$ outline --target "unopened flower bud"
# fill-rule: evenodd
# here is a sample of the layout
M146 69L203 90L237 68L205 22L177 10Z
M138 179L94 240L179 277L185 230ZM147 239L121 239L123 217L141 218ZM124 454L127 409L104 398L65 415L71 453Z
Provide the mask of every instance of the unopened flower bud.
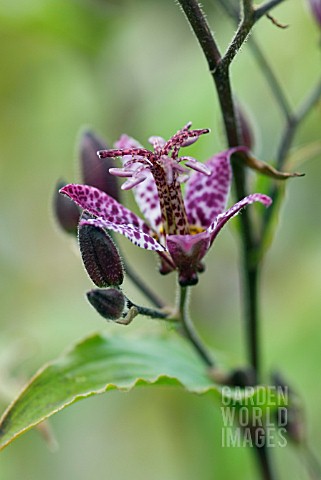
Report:
M63 181L59 181L56 186L54 196L54 211L56 219L60 227L67 233L76 235L80 216L80 210L77 205L73 202L66 196L59 193L59 190L67 183Z
M320 28L321 26L321 0L309 0L310 7L314 17Z
M255 384L255 373L252 367L245 367L247 368L242 368L234 369L234 370L230 372L230 375L227 383L232 386L239 387L243 388L256 385Z
M78 236L79 244L83 262L88 274L93 282L100 288L111 286L118 286L122 284L124 277L122 261L117 248L111 237L101 228L89 224L79 225Z
M109 289L95 289L88 292L87 295L88 300L91 304L102 317L106 319L115 321L123 317L124 312L126 307L126 297L120 290L111 288Z
M238 104L236 106L236 113L238 117L241 137L241 144L247 147L251 150L254 146L254 141L255 139L253 130L249 116L246 112L241 106L242 105Z
M216 383L228 386L235 387L243 388L255 385L255 373L252 367L247 367L234 369L230 371L227 371L219 367L215 366L210 369L209 373L211 377Z
M277 388L279 388L288 401L288 406L279 408L276 413L278 422L285 427L288 436L293 442L298 444L303 442L306 437L306 428L303 407L298 395L288 386L282 375L278 372L273 372L271 376L274 384Z
M87 131L83 133L80 142L80 160L81 172L84 183L88 185L93 186L105 192L115 199L119 201L119 187L117 178L109 173L109 169L115 167L114 160L111 158L102 159L98 157L97 152L99 150L103 150L107 148L106 144L101 139L91 132Z

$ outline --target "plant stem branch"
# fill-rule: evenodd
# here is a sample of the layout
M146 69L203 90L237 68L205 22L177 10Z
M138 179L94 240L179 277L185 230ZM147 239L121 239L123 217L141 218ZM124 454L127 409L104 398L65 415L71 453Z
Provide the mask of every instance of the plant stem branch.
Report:
M282 134L280 143L278 148L276 165L277 169L282 170L286 161L289 151L291 147L298 128L314 106L321 98L321 79L319 81L299 107L292 117L286 124ZM273 217L274 210L276 207L281 191L281 187L277 184L273 184L270 190L269 195L273 201L271 207L264 212L262 227L262 239L266 235Z
M261 69L264 75L264 77L270 88L270 89L274 96L277 104L287 120L290 121L292 117L292 109L283 90L274 73L258 44L252 36L249 40L249 46L254 54L255 58Z
M256 19L251 2L243 0L243 17L236 34L222 60L220 60L214 37L212 41L216 45L212 56L210 50L204 48L205 41L211 43L208 38L210 30L196 0L179 0L189 22L202 48L215 84L222 112L226 135L229 147L239 146L240 139L230 81L229 68L231 62L248 35ZM256 374L256 383L259 379L258 304L258 269L257 244L253 233L252 222L246 209L240 218L243 272L244 278L244 290L243 294L245 307L246 332L248 340L249 360ZM246 196L246 179L244 169L241 163L237 161L237 154L232 159L232 164L236 196L238 200ZM207 355L203 357L203 352L199 350L199 344L191 333L189 326L189 319L186 315L186 290L181 288L180 306L185 332L204 359L208 362ZM262 477L266 480L273 480L274 476L266 447L257 452L257 457L261 467ZM279 2L270 2L270 8ZM187 5L194 8L186 8Z
M237 54L242 45L248 36L255 22L255 12L252 6L251 2L247 2L246 0L243 0L242 18L237 30L220 64L220 68L223 70L227 69Z
M160 319L173 321L175 320L169 316L171 315L167 312L162 311L153 309L151 308L140 306L132 302L128 299L127 300L127 304L128 308L135 307L140 315L147 316L154 319Z
M141 279L130 265L123 259L124 266L126 273L131 280L136 286L153 305L158 308L162 308L166 306L165 302Z
M179 300L178 305L179 313L179 317L183 331L184 336L190 341L198 353L204 361L209 367L214 367L214 362L196 332L193 325L189 315L188 308L188 287L179 287Z
M261 471L261 475L263 480L274 480L275 478L275 474L270 457L270 454L269 447L265 445L261 447L255 447L254 452L255 450L256 457L258 460L259 467Z
M200 44L209 66L210 71L214 71L221 59L221 55L213 35L198 2L194 0L179 0L180 5L187 18L189 23L197 38Z
M249 360L258 377L258 359L259 355L257 333L257 325L258 321L257 314L257 287L255 271L257 267L255 263L256 255L256 243L252 231L251 221L247 210L246 209L240 217L241 237L243 272L244 280L243 284L244 292L244 311L247 328L249 355ZM221 108L228 144L231 147L239 145L240 141L229 75L229 62L219 62L214 57L209 61L207 52L204 51L216 88ZM245 172L243 166L237 160L237 155L233 155L232 162L234 184L237 200L244 198L247 194ZM207 23L200 9L197 10L198 19L202 16L202 21L198 27L194 29L196 20L193 17L196 7L193 9L183 9L197 37L201 46L204 44L203 37L207 37L209 30ZM197 7L197 2L188 0L189 4L194 3ZM186 0L179 0L182 5L186 3ZM236 53L229 48L232 56ZM214 63L215 69L211 68ZM239 39L237 43L239 46Z
M285 0L271 0L269 1L268 1L264 4L256 8L255 13L255 22L267 13L273 8L277 6L283 2Z
M292 111L291 107L283 90L270 65L262 51L262 50L252 35L248 40L248 44L253 53L256 60L263 74L265 79L269 86L272 93L275 98L277 104L281 110L287 121L290 121L292 117ZM221 7L226 13L229 16L237 23L239 17L239 13L237 9L227 0L219 0Z
M298 106L297 112L292 115L292 119L287 124L284 130L278 150L277 157L277 168L282 169L295 135L298 127L305 118L309 113L313 107L321 97L321 79L319 81L299 107Z

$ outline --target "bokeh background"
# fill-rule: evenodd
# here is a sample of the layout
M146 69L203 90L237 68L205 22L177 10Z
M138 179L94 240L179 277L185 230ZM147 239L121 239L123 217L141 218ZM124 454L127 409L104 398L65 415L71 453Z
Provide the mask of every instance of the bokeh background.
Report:
M94 331L119 331L122 327L106 324L87 303L83 294L92 286L83 269L75 244L57 229L52 212L52 197L57 179L78 180L77 143L81 129L89 126L111 143L124 131L143 142L151 135L157 134L167 137L191 119L196 128L211 127L212 133L192 147L194 155L203 160L225 146L217 100L203 55L180 10L174 1L130 0L11 0L0 3L0 100L1 104L0 143L1 212L0 219L0 290L1 294L0 339L0 409L4 410L17 388L45 362L54 358L75 341ZM60 447L52 454L37 431L28 432L0 454L0 480L54 479L85 480L91 478L168 480L258 478L251 451L240 448L222 449L221 444L222 415L208 400L168 388L140 389L129 394L112 393L80 402L54 417L50 423ZM310 445L316 450L321 441L320 392L321 286L320 155L301 166L307 176L289 181L277 231L266 258L262 276L262 349L265 375L272 369L279 369L304 398ZM243 365L246 359L240 300L237 234L231 225L223 232L207 258L207 270L192 295L193 317L199 331L209 346L231 365ZM255 27L255 36L272 65L292 105L297 105L321 75L320 31L303 1L290 1L273 11L279 21L291 25L287 30L278 29L266 18ZM233 65L233 83L235 91L251 115L256 135L255 153L266 161L273 160L283 123L282 116L246 44ZM174 301L175 277L159 277L154 255L140 250L120 238L120 243L128 258L146 280L170 302ZM221 47L225 48L235 28L214 0L203 0L204 8ZM281 478L303 479L308 477L296 450L290 447L274 451ZM297 146L320 140L320 103L314 109L299 130L295 142ZM138 318L125 333L139 330L143 336L167 327ZM128 296L138 302L147 303L129 280L125 286ZM130 192L126 201L133 206Z

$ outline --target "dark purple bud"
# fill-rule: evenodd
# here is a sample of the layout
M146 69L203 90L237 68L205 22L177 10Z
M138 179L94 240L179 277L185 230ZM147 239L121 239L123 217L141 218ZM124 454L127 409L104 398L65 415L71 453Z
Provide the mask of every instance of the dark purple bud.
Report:
M66 196L59 193L59 190L67 183L63 181L59 181L56 186L54 196L54 204L53 206L56 219L60 227L67 233L76 235L80 216L80 210L77 205Z
M106 144L101 139L91 132L87 131L81 136L79 149L80 151L80 161L81 173L84 184L93 186L105 192L118 201L119 201L119 187L117 178L109 173L109 169L115 167L114 159L110 158L104 159L99 158L97 154L97 150L103 150L108 148Z
M242 388L255 385L255 374L254 370L250 367L245 367L247 368L241 368L235 369L231 371L226 383L229 385Z
M116 321L122 317L126 307L126 298L123 293L119 290L110 288L111 289L101 289L103 290L96 289L92 290L87 293L87 297L89 302L102 317L108 320Z
M273 372L271 376L273 383L282 393L287 402L286 406L278 408L276 412L277 424L282 425L286 430L287 436L294 442L298 444L303 442L306 437L306 427L303 408L302 404L298 396L288 384L279 372Z
M271 377L273 385L283 392L286 393L294 394L293 390L290 387L281 373L277 371L275 371L271 373Z
M238 117L239 124L241 137L241 144L244 146L248 147L250 150L253 149L255 142L254 133L249 116L246 112L241 106L242 105L238 104L236 106L236 113Z
M321 26L321 0L309 0L310 7L314 17L320 28Z
M101 228L90 225L80 225L78 232L78 239L83 262L88 274L93 282L99 287L101 288L109 286L118 286L122 284L124 277L122 261L117 248L111 237Z

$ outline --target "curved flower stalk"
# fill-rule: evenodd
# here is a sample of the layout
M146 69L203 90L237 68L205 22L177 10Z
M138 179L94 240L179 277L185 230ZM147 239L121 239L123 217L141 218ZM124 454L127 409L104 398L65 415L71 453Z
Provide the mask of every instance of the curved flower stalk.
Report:
M81 221L82 225L93 225L117 232L123 235L140 248L157 251L161 258L161 273L167 273L178 269L180 285L184 286L197 284L198 273L204 270L201 262L218 234L228 220L238 214L241 209L254 202L259 202L269 207L271 199L265 195L257 193L247 196L224 212L231 183L231 175L230 157L235 151L248 149L241 147L226 150L212 157L204 164L197 162L193 157L179 155L180 148L191 145L202 135L208 133L209 129L191 130L190 122L167 141L160 137L153 137L149 139L154 151L146 150L135 140L123 134L116 144L116 149L99 151L98 155L102 158L123 157L123 167L109 169L112 174L129 179L122 185L122 190L133 189L136 200L147 221L147 223L107 194L91 186L70 184L62 188L60 192L68 196L83 209L96 218ZM180 184L186 180L185 198L183 198ZM193 169L193 173L187 178L188 171L186 167ZM185 161L185 168L180 164Z

